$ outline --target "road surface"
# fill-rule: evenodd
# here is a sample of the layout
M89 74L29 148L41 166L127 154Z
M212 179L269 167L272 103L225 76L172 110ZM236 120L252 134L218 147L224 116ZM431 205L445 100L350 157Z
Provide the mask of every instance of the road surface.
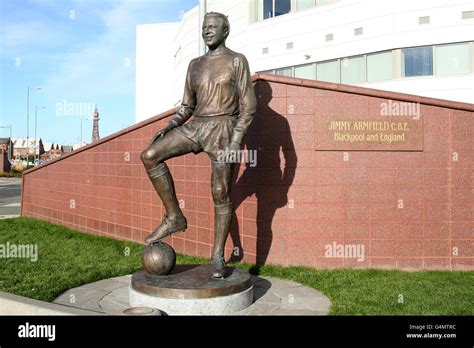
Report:
M21 178L0 178L0 219L8 218L12 217L16 217L20 215L21 205Z

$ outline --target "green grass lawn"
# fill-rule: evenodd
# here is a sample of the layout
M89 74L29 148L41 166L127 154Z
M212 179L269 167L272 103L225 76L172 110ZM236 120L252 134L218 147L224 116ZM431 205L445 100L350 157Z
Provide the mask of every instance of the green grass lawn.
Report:
M259 267L247 264L232 264L255 274L292 280L312 287L322 292L332 300L331 314L336 315L474 315L474 272L451 272L447 271L411 272L380 270L353 270L349 269L333 270L318 270L302 267L263 266ZM140 258L143 245L80 233L64 227L29 218L0 220L0 245L13 244L38 244L38 260L33 263L30 259L12 258L0 258L0 290L45 301L51 301L67 289L106 278L129 274L141 269ZM200 258L178 255L178 263L199 263L208 261Z

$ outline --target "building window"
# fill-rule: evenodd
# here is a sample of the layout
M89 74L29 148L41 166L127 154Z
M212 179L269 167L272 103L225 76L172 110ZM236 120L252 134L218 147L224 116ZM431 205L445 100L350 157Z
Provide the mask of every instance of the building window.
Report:
M356 57L345 58L341 60L341 83L353 84L358 83L366 82L365 57L363 56L358 56Z
M471 72L471 65L473 56L471 51L474 47L474 42L465 42L431 46L406 48L399 50L392 50L356 56L342 58L326 61L282 68L273 70L263 71L261 73L270 73L282 76L292 77L336 83L357 84L368 82L392 80L399 77L399 66L395 66L398 61L398 55L401 50L401 77L444 75L467 74ZM307 59L311 58L308 54Z
M327 34L325 37L325 41L333 41L334 37L333 34Z
M470 62L469 43L463 43L459 44L453 44L438 46L435 47L435 69L436 75L462 74L470 72Z
M293 49L294 45L293 42L288 42L286 45L286 49L288 50L289 49Z
M426 76L433 75L433 47L417 47L415 48L410 48L402 49L402 72L403 76L407 77L420 76Z
M275 74L279 76L293 77L293 71L292 67L286 67L288 68L283 68L277 69L275 70Z
M291 0L257 0L257 19L258 21L282 15L291 12Z
M269 48L268 47L264 47L263 49L262 47L262 54L268 54L269 52Z
M316 65L312 64L305 64L307 65L302 65L294 67L294 77L299 78L315 80L316 76L314 66Z
M388 80L393 79L393 55L392 51L386 51L367 55L367 78L368 82L373 81Z
M273 0L263 0L263 18L264 19L272 18L274 16L273 13ZM261 2L262 2L262 1L258 1Z
M320 63L317 63L316 68L317 72L316 79L320 81L339 83L340 83L339 70L340 72L339 65L339 60L331 60L333 61L328 61Z
M275 17L278 16L288 13L291 11L291 0L274 0L274 6L273 4L274 10L274 15Z

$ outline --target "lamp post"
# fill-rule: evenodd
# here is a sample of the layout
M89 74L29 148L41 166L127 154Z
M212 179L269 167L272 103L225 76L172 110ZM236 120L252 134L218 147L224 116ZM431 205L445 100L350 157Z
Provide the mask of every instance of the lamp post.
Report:
M39 142L37 145L37 117L38 105L35 105L35 159L37 154L37 158L39 161ZM46 109L46 107L42 106L41 109ZM36 148L36 147L38 147L37 151Z
M90 117L83 117L81 114L80 119L81 120L80 127L80 144L79 144L81 148L83 145L83 119L87 120L91 120L94 118Z
M204 55L206 52L207 47L204 42L204 40L202 36L202 27L201 27L204 20L205 15L207 11L207 0L199 0L199 18L198 29L199 55Z
M27 159L26 168L28 168L29 162L29 148L30 150L29 143L29 112L30 106L29 108L30 95L30 91L40 91L43 89L39 87L35 88L30 88L29 84L27 87L27 145L26 143L27 149Z

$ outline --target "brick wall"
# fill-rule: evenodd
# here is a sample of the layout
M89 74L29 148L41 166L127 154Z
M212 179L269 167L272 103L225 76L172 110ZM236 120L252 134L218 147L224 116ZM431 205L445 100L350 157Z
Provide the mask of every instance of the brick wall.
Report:
M474 132L473 105L327 83L263 75L256 75L255 80L259 106L257 115L245 139L247 148L257 150L257 167L242 164L236 168L233 189L235 216L227 246L227 258L250 262L304 265L317 268L367 267L409 269L474 269L474 223L473 214L474 176ZM141 242L148 233L159 224L163 213L162 206L147 177L139 156L153 134L164 125L175 110L170 111L110 136L47 165L30 170L24 174L22 214L61 224L85 232ZM373 115L380 112L380 103L389 99L422 103L424 150L420 152L362 151L315 151L315 118L352 114ZM177 234L167 240L180 253L210 257L213 238L213 203L210 191L210 165L206 154L190 154L167 162L174 178L178 196L188 220L188 231ZM352 258L327 257L327 245L340 245L364 246L363 261Z

